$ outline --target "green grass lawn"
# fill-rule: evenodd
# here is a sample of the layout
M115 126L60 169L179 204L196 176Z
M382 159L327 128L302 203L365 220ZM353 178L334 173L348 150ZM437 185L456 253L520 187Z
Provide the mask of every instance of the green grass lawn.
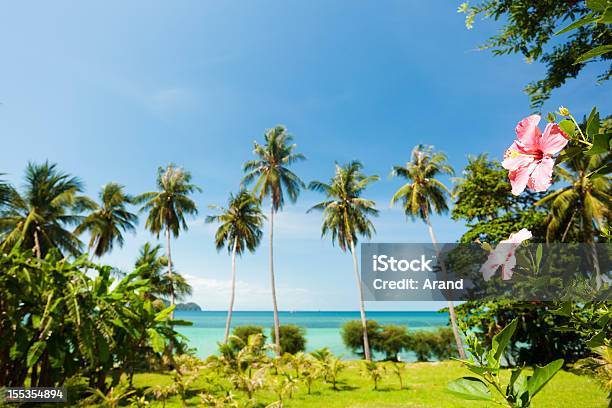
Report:
M446 384L454 379L471 373L457 362L419 363L408 364L403 376L405 388L400 391L398 379L389 370L379 384L379 391L374 391L372 382L361 371L360 362L350 362L340 376L339 391L333 391L329 385L320 380L313 385L311 395L307 395L305 386L301 384L291 399L286 399L284 407L374 407L378 408L395 407L482 407L499 405L467 401L455 397L445 391ZM553 379L534 399L532 406L558 408L568 407L575 408L607 407L606 395L599 387L596 381L590 378L561 371ZM172 377L168 374L147 373L135 375L134 386L143 389L157 384L166 385L172 384ZM198 394L208 386L203 377L192 384L188 406L201 406ZM263 389L256 393L256 400L264 406L277 400L271 391ZM176 397L172 397L167 402L166 407L180 407L182 402ZM161 407L161 403L155 402L152 406ZM505 370L504 376L509 377L509 371Z

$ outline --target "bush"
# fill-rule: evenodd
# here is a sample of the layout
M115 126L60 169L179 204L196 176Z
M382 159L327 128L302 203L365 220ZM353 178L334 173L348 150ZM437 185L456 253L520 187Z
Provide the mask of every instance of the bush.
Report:
M266 338L263 327L254 325L247 325L243 326L239 326L234 328L231 335L238 337L240 340L240 342L235 339L230 338L229 343L235 350L239 350L243 348L247 344L249 336L253 335L260 334L264 337L264 343Z
M355 354L359 355L364 359L363 340L363 332L361 320L351 320L344 324L341 329L341 334L344 345L348 348ZM379 335L382 329L382 327L374 320L367 320L367 330L369 342L372 349L379 340Z
M282 353L287 353L294 354L305 351L306 344L305 329L296 325L289 324L279 326L280 332L280 345ZM276 342L274 328L271 329L271 339L274 344Z
M450 328L440 328L434 331L419 331L409 334L408 349L415 353L418 361L428 361L433 358L440 360L445 360L456 354L456 348L452 331Z
M408 329L406 326L392 325L382 326L382 331L381 329L373 343L373 350L384 353L386 360L397 361L397 354L406 349L410 346L410 337L408 333Z
M457 350L455 339L451 328L445 327L437 329L436 334L436 340L432 347L432 352L435 357L439 360L447 360L458 355Z

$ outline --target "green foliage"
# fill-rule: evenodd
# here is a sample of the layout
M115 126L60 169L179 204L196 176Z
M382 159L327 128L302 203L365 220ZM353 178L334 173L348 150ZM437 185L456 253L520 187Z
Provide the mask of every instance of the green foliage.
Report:
M362 322L359 320L353 320L345 322L341 328L341 335L344 345L354 353L363 357L364 356L363 329ZM367 320L367 332L369 341L374 344L378 341L379 335L382 328L375 320Z
M482 400L496 402L500 397L509 407L530 407L533 399L561 368L563 364L563 359L556 360L542 367L535 367L532 375L527 375L523 368L517 368L513 370L509 382L504 387L500 374L500 369L505 349L509 344L519 322L515 319L492 338L491 346L488 350L483 347L477 336L466 332L466 341L471 355L469 359L462 361L468 369L479 377L463 377L453 381L447 386L448 391L461 398L471 400ZM493 392L497 393L497 398L494 397Z
M385 373L385 367L383 364L372 361L363 361L363 370L366 375L370 377L374 384L374 390L378 390L378 383L383 377Z
M606 225L610 217L610 208L612 208L610 173L612 169L610 157L612 133L609 121L601 121L598 110L593 108L581 127L567 108L560 108L560 113L569 118L563 121L565 129L570 137L570 147L566 148L567 153L557 160L563 166L556 166L555 173L566 185L558 190L551 192L534 204L548 207L549 215L546 220L547 227L546 238L548 242L594 242L595 238Z
M537 211L533 209L533 205L543 194L527 192L519 196L512 195L507 173L497 161L488 159L486 155L480 155L476 157L468 157L468 164L463 172L463 177L454 179L455 185L453 192L455 203L452 212L452 219L464 219L467 223L468 231L460 238L460 242L467 243L478 241L492 243L507 239L510 234L524 228L531 231L535 241L544 241L546 227L544 221L547 214L543 211Z
M476 241L491 243L495 243L508 238L513 233L525 228L532 232L533 237L532 241L544 241L546 236L546 222L547 214L543 212L528 210L529 211L509 212L489 220L477 222L473 224L467 224L468 230L460 237L460 242L464 243L468 243Z
M280 325L280 341L281 353L295 354L299 352L303 352L306 348L306 338L305 336L306 332L304 328L293 324ZM275 342L275 334L273 328L271 331L271 338L272 342Z
M374 350L384 353L386 357L386 360L396 361L399 353L410 346L410 338L407 326L391 325L384 325L376 334L372 341L372 346Z
M171 297L172 291L177 299L182 299L192 293L192 288L183 276L174 270L171 277L168 273L168 260L166 256L162 254L162 249L161 245L153 245L147 242L140 248L138 256L135 263L136 278L149 280L148 291L143 295L151 299L167 299Z
M76 234L72 232L70 227L82 221L81 212L92 207L93 202L84 196L80 195L84 188L83 183L78 179L60 171L55 164L46 162L42 164L28 163L25 173L25 183L22 193L3 184L2 188L5 202L4 208L0 207L0 248L6 251L18 244L25 249L33 249L34 255L40 258L44 257L51 249L56 248L70 255L77 256L81 254L82 244Z
M580 333L574 330L558 330L558 328L568 327L568 319L556 312L561 305L570 303L495 301L488 302L476 301L472 301L459 305L456 309L457 317L485 347L491 346L493 338L502 328L516 319L520 322L517 326L513 337L505 350L505 360L507 364L526 365L542 364L557 359L562 358L569 364L587 356L589 351L585 342L589 339L589 335Z
M236 254L241 254L246 250L253 252L260 243L262 236L262 228L265 217L262 213L259 202L252 193L242 190L236 195L230 195L227 208L219 207L211 207L219 210L222 214L215 216L206 216L206 222L211 223L215 222L220 224L215 235L215 244L218 251L224 247L231 253L235 244Z
M158 190L141 194L134 199L135 203L142 204L141 212L148 212L145 227L158 237L164 231L172 233L175 238L179 236L181 229L187 230L188 226L185 217L198 215L198 210L196 205L189 195L202 190L192 182L191 173L170 163L166 168L158 167L157 182Z
M454 179L455 186L453 192L455 203L451 212L451 218L455 220L463 219L469 222L474 220L483 221L497 217L500 213L510 210L516 201L511 193L511 187L507 175L507 171L502 168L499 162L493 160L489 160L487 154L482 154L475 157L468 155L468 164L463 171L463 177Z
M92 203L91 211L82 221L75 230L75 234L79 235L86 232L90 235L90 240L88 246L95 256L100 257L112 250L115 242L122 248L124 243L123 232L135 232L135 225L139 218L134 214L127 210L126 205L131 204L134 199L124 192L124 187L116 183L109 183L103 186L99 194L100 204Z
M229 343L238 350L245 346L248 342L249 337L253 335L262 335L264 343L266 338L264 332L264 328L260 326L252 325L246 325L244 326L239 326L235 327L232 331L233 338L230 339Z
M433 146L418 145L412 150L410 161L403 166L394 166L391 175L405 179L409 181L395 192L391 200L391 206L400 200L403 205L404 213L413 220L417 217L428 222L430 215L434 213L443 214L448 211L447 197L450 193L446 186L435 178L442 174L453 175L455 170L447 163L447 157L444 153L434 151Z
M297 145L292 143L294 139L283 126L277 126L266 131L264 137L265 143L261 145L255 141L253 152L258 159L246 162L244 166L245 175L243 181L245 185L255 181L254 192L260 201L265 197L270 197L272 207L276 212L283 207L285 200L285 194L287 194L291 202L295 202L304 183L296 174L289 170L289 166L299 161L305 160L305 156L300 153L294 153Z
M326 382L332 384L332 388L335 392L338 390L337 385L339 374L347 367L344 363L326 348L316 350L310 354L316 361L321 371Z
M434 358L440 360L445 360L456 355L457 353L453 334L451 328L439 328L434 331L421 330L410 333L406 349L413 351L416 355L418 361L428 361Z
M375 229L373 224L369 217L378 216L378 211L375 207L375 201L364 199L362 195L369 184L379 180L379 176L365 176L361 171L363 165L357 161L353 161L343 166L336 164L336 173L329 183L314 181L309 184L309 189L326 194L326 200L312 207L308 212L315 210L322 211L324 219L322 229L322 236L330 234L333 242L337 242L343 251L350 250L356 245L359 236L371 237Z
M150 368L161 361L161 354L171 342L177 351L182 351L184 347L177 332L173 330L172 325L187 323L169 320L172 308L158 310L142 295L149 289L147 280L134 279L138 275L135 271L117 282L111 276L111 268L92 265L83 256L75 261L68 261L55 250L50 251L44 259L38 259L16 248L0 257L0 315L5 316L0 321L0 354L7 357L0 360L0 383L11 386L23 386L26 382L32 386L56 386L64 384L69 377L79 374L88 380L89 386L97 389L105 395L109 385L116 386L122 373L131 378L135 370ZM98 274L90 276L92 266Z
M610 3L602 9L595 5L596 1L557 1L539 0L526 2L517 0L483 0L470 4L466 2L459 7L459 12L466 13L466 26L472 28L475 18L479 16L505 22L504 27L481 46L481 49L491 49L494 55L499 55L520 53L524 56L527 62L538 61L546 65L547 70L544 78L529 84L525 89L531 100L533 107L540 108L554 90L562 86L568 79L577 77L586 65L595 61L609 61L612 56L608 48L612 42L612 31L610 27ZM612 69L608 68L599 77L600 82L609 79L612 73ZM555 33L565 35L562 41L553 41Z

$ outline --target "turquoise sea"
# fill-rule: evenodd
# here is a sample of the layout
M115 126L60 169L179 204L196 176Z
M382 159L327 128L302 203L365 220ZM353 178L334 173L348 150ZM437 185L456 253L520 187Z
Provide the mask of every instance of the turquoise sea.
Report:
M306 328L307 352L327 346L335 354L342 354L345 359L359 358L344 347L340 334L340 328L345 321L359 319L359 312L339 311L297 311L295 312L279 312L279 318L282 324L294 324ZM222 342L226 317L226 311L210 311L192 312L182 311L176 313L176 318L191 321L194 326L186 327L178 327L177 330L188 338L191 347L195 349L198 356L204 358L217 352L217 342ZM409 330L429 330L448 325L448 313L417 311L403 312L367 312L367 318L375 320L382 324L407 325ZM232 327L244 325L258 325L264 327L268 338L273 324L273 313L269 311L238 311L233 313ZM407 361L415 361L413 353L403 353L401 359Z

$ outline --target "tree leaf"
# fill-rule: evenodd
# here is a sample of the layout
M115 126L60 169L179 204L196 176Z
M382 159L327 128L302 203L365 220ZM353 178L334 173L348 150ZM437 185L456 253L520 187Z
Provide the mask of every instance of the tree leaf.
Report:
M149 342L154 351L160 353L164 351L165 347L165 342L163 336L154 329L150 328L147 331L147 332L149 336Z
M157 314L154 319L156 322L160 322L166 320L170 315L174 309L175 309L176 305L171 305Z
M537 270L539 270L541 263L543 252L543 247L541 243L539 244L538 244L536 252L536 264Z
M32 345L28 351L27 358L27 367L30 368L36 364L44 351L46 346L46 341L37 341Z
M606 8L608 5L608 0L586 0L586 6L590 9L596 11L603 12Z
M580 27L596 21L599 16L595 13L590 13L575 21L566 27L556 32L555 35L560 35Z
M514 319L514 320L498 333L493 337L491 350L497 363L499 363L502 354L509 342L516 329L518 323L518 319Z
M486 400L488 401L492 400L491 392L485 383L480 379L473 377L463 377L450 382L447 386L447 391L461 398L469 400Z
M572 146L563 150L559 156L557 157L556 164L559 164L563 162L571 159L579 154L583 151L581 147L577 146Z
M558 123L558 124L562 131L571 138L572 137L574 136L576 130L575 125L572 121L568 119L565 119Z
M594 178L604 176L609 174L612 173L612 163L608 163L598 168L592 172L587 175L588 178Z
M529 394L530 398L533 398L544 386L561 368L564 362L564 359L559 359L550 363L543 367L535 366L534 372L532 376L528 378L527 383L527 390Z
M594 155L598 154L607 153L610 149L610 144L612 141L612 133L600 133L594 135L593 139L593 143L590 149L583 154L588 155Z
M612 52L612 44L605 44L607 45L602 45L592 49L578 57L574 63L577 64L585 62L600 55L602 55L607 53Z
M597 107L594 107L591 112L587 120L586 128L586 132L589 137L592 138L599 133L599 124L600 122L599 113L596 108Z
M604 24L612 24L612 6L610 6L604 11L597 21L597 23Z
M605 331L601 330L590 339L586 342L587 347L592 348L598 347L604 344L605 340Z

